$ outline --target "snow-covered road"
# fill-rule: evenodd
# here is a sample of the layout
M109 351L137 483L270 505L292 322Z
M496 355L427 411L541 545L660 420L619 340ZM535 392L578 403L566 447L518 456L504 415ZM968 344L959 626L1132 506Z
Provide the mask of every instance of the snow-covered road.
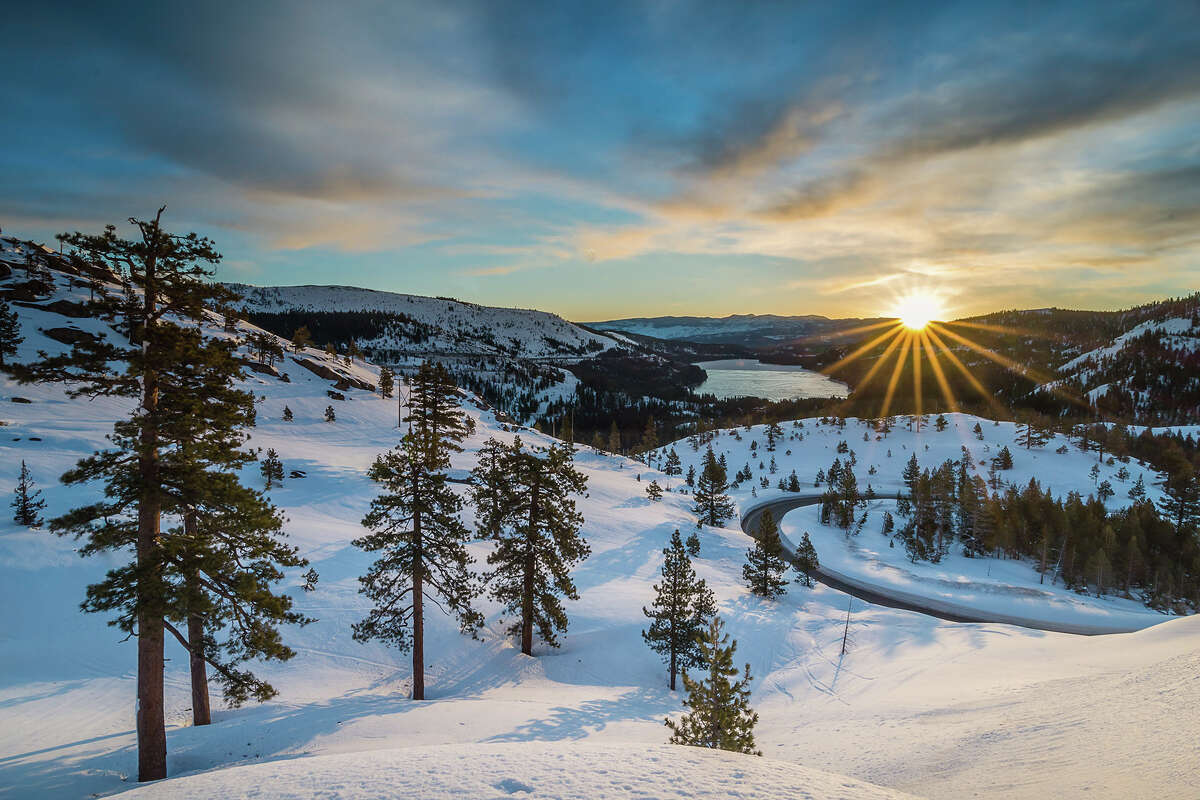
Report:
M958 602L932 598L900 590L888 584L868 581L859 576L849 575L822 565L815 570L812 577L836 590L844 592L869 603L923 613L952 622L998 623L1016 625L1032 629L1084 635L1099 635L1134 632L1145 628L1147 624L1095 623L1067 622L1014 614L1000 613ZM757 533L762 513L769 509L779 524L788 512L799 508L817 505L821 498L821 494L802 494L765 500L742 510L740 523L742 530L752 537ZM782 544L789 557L794 558L794 543L785 535L781 533Z

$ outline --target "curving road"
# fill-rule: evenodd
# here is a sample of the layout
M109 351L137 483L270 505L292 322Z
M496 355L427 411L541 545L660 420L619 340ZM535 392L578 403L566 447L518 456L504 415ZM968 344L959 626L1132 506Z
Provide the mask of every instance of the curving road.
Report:
M820 567L811 574L814 579L832 588L873 604L922 613L952 622L996 623L1015 625L1033 629L1084 635L1098 635L1133 632L1149 626L1097 625L1063 623L985 612L902 592L892 587L866 583L858 578L840 574ZM767 500L750 507L743 512L740 525L743 531L754 538L757 534L762 512L769 508L778 523L792 509L819 504L820 495L806 494ZM783 544L788 559L794 561L795 555L790 543L784 537Z

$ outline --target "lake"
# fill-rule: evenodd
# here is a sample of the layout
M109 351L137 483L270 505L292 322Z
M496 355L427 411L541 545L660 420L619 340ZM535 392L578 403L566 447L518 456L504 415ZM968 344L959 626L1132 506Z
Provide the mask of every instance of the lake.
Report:
M702 394L712 394L719 398L754 396L774 401L804 398L847 397L849 387L819 373L794 365L767 364L755 360L727 359L697 363L708 373L707 379L696 391Z

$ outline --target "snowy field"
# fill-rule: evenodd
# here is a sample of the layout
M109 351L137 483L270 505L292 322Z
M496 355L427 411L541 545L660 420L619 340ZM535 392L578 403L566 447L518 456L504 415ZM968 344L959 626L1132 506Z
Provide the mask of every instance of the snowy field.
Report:
M666 748L664 717L681 711L680 694L667 691L665 668L639 637L670 531L695 527L688 497L669 492L659 504L645 499L645 480L667 478L632 461L581 449L577 460L590 479L588 497L579 501L592 554L574 573L582 597L566 604L571 621L562 648L525 657L502 632L494 603L482 602L489 621L478 641L462 638L451 621L433 612L427 622L427 702L409 701L409 656L383 646L353 642L349 629L367 610L356 582L372 559L350 545L374 491L363 473L376 455L396 442L396 402L351 389L345 402L326 398L330 384L290 360L282 365L291 382L252 373L246 382L263 398L253 446L278 449L286 469L307 472L270 493L289 518L287 531L322 576L317 592L301 594L298 575L287 578L300 610L320 621L283 635L298 655L286 664L261 667L281 695L269 703L228 711L215 701L213 726L191 728L186 657L168 641L168 783L138 789L134 797L209 797L247 794L257 785L276 798L318 783L335 797L377 797L380 783L413 787L407 795L575 796L574 777L590 774L588 797L672 796L694 781L696 796L804 797L872 796L852 782L815 773L814 769L927 797L1193 797L1200 773L1194 745L1200 735L1200 618L1174 619L1133 634L1084 638L1001 625L958 624L854 601L844 654L848 596L825 587L793 589L777 602L754 598L742 587L741 568L749 541L736 526L703 529L697 569L713 588L738 650L734 661L751 665L761 759ZM134 643L78 608L85 587L118 561L77 558L71 541L2 520L0 531L0 798L85 798L134 788ZM4 381L4 460L13 483L24 458L56 515L94 496L90 490L57 486L56 477L81 456L101 446L124 402L67 400L59 387L23 387ZM861 483L867 464L879 464L876 491L894 491L899 471L914 446L924 466L957 455L960 437L980 459L1013 434L984 422L986 444L961 431L893 432L885 442L861 442L863 429L852 422L845 435L858 454ZM791 447L803 482L833 459L836 437L808 422L804 442L782 442L777 454L784 475L783 451ZM1056 492L1089 483L1090 456L1054 454L1053 445L1035 454ZM24 357L58 346L35 329L90 323L24 308ZM487 437L509 438L489 412L470 407L480 426L453 466L465 471ZM717 444L730 449L731 472L743 464L731 450L750 441L723 434ZM1034 466L1033 456L1015 450L1014 480ZM349 372L373 382L374 369L358 363ZM685 460L699 457L682 441L674 445ZM325 405L335 406L337 422L322 421ZM280 420L285 403L296 414L292 424ZM471 546L481 561L489 544Z
M945 612L1006 616L1036 624L1076 626L1098 630L1133 630L1170 619L1134 600L1111 595L1099 598L1071 591L1040 574L1030 560L965 557L957 544L940 563L910 562L901 542L881 533L885 510L895 515L897 530L905 521L896 514L895 494L903 489L901 471L914 453L922 470L961 457L963 446L971 453L976 475L988 479L987 463L1006 445L1013 455L1014 468L997 473L1002 481L1021 489L1033 478L1059 498L1074 490L1085 497L1106 479L1117 491L1105 504L1111 511L1131 504L1128 491L1141 476L1149 498L1158 499L1157 473L1135 461L1107 465L1058 434L1040 448L1022 449L1015 423L993 421L965 414L946 414L946 430L937 431L932 418L917 433L911 419L903 416L885 437L875 432L868 421L847 419L845 427L811 418L783 425L784 435L773 453L766 451L766 426L718 431L712 442L714 453L726 456L730 475L749 464L755 478L730 492L742 515L754 508L790 495L775 488L777 481L795 471L803 493L820 494L826 486L815 487L817 473L827 470L836 457L844 462L853 454L860 492L870 487L880 498L868 503L866 524L857 535L820 522L817 506L795 509L782 518L781 534L793 544L809 532L823 569L856 585L874 588L906 601L922 600ZM700 470L706 446L695 450L685 441L673 444L686 472L690 465ZM760 488L758 478L766 474L772 488ZM1089 474L1093 464L1101 471L1094 480ZM1122 467L1130 474L1123 481L1117 476ZM772 457L778 467L773 475L768 470ZM843 441L849 453L836 452Z

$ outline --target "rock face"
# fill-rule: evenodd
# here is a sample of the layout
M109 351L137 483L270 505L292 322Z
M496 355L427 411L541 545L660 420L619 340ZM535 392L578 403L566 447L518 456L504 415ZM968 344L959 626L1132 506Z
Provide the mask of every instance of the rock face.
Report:
M336 382L335 387L340 389L355 388L371 392L375 391L375 385L342 373L326 365L307 358L293 358L294 362L317 375L325 379Z
M274 366L251 360L246 360L242 362L247 368L259 373L270 375L277 378L281 376L279 372Z
M40 331L47 337L64 344L72 345L96 339L95 335L88 332L79 330L74 328L60 327L46 329Z
M326 393L329 398L336 400L343 401L346 399L345 395L340 392L329 390Z
M46 311L72 318L86 318L91 315L83 304L65 300L58 300L45 304L41 304L20 300L16 300L14 305Z
M51 285L39 280L31 280L16 284L0 293L3 298L14 301L34 301L53 293L54 289Z

